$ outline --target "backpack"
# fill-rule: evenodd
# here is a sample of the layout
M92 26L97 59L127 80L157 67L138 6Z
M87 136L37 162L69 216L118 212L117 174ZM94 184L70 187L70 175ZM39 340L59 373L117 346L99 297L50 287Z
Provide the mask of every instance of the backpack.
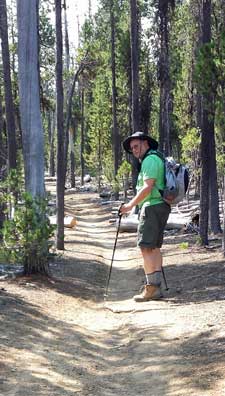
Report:
M164 162L165 170L165 188L162 190L158 189L163 199L170 205L180 203L178 202L182 201L187 191L189 183L189 172L187 166L182 164L177 163L172 157L164 157L160 152L157 151L153 152L148 152L148 155L156 155L161 158Z

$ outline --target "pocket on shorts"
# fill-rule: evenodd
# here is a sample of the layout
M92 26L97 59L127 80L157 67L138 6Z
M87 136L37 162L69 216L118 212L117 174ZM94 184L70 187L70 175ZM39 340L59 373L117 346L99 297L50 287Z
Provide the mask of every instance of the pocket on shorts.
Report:
M141 220L145 220L148 216L148 210L147 210L150 206L143 205L140 210L139 218L140 222Z

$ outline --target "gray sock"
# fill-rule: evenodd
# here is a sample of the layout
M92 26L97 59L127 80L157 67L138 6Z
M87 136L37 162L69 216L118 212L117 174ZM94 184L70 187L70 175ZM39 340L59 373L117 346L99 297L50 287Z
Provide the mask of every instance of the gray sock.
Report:
M155 271L155 272L148 274L146 274L146 277L147 285L152 285L160 287L161 283L161 271Z

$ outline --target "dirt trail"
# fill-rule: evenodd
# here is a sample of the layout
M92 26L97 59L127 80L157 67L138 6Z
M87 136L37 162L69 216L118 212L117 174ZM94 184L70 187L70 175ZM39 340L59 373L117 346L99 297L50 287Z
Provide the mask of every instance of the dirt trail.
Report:
M139 289L144 280L139 251L135 246L136 240L135 234L120 233L111 278L108 298L104 301L104 293L116 231L114 225L110 225L111 205L102 206L96 194L78 194L66 196L66 210L77 216L77 228L66 231L66 251L50 266L54 279L46 280L40 277L0 282L1 337L0 356L0 395L17 396L70 396L74 395L103 396L125 395L130 396L189 396L225 396L225 336L224 332L225 318L225 291L224 286L225 266L220 253L213 249L209 251L197 247L195 237L181 233L167 233L163 250L166 274L170 288L163 300L139 304L132 301L132 297ZM189 244L186 249L182 248L184 240Z

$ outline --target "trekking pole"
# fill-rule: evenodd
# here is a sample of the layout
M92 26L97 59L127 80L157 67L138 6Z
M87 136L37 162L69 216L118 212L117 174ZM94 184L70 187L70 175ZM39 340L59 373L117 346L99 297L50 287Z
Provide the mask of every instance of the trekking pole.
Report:
M168 291L170 289L168 287L166 278L165 273L163 266L162 267L162 273L165 285L166 289L164 289Z
M107 297L108 293L108 288L111 275L113 262L114 258L118 236L122 216L122 212L121 214L120 209L123 204L122 202L118 210L119 221L118 222L116 235L114 244L112 256L111 261L110 268L107 281L106 286L104 297Z

